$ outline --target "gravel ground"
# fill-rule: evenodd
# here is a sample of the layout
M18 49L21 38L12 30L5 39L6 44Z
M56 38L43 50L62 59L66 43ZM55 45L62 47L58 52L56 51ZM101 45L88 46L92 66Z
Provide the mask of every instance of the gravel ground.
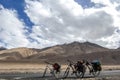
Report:
M83 79L83 80L120 80L120 77L117 76L114 76L114 77L112 76L112 77L104 77L104 78L90 78L90 79ZM82 80L82 79L81 79Z
M6 78L2 79L2 77L0 80L120 80L120 76L111 76L107 77L104 77L100 78L102 77L90 78L81 78L83 79L76 78L78 79L74 78L69 78L71 77L64 79L57 79L50 77L42 78L38 77L34 78L23 78L21 79L17 78L15 79L11 78L13 79L9 78L5 79Z

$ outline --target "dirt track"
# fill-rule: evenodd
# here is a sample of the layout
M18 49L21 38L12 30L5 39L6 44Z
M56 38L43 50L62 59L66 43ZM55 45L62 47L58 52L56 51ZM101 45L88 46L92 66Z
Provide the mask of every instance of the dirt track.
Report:
M55 78L50 75L50 73L47 74L46 77L42 78L43 73L13 73L15 74L11 73L5 74L4 72L4 74L0 74L0 80L57 80ZM102 71L100 75L98 77L94 78L92 77L94 76L87 74L89 73L86 73L84 78L83 79L77 78L73 75L70 75L65 79L60 78L59 80L120 80L120 70L115 70L111 71Z
M46 64L42 65L37 63L32 64L34 63L0 63L0 80L54 80L54 78L49 75L51 74L48 74L48 76L44 78L42 78L43 72L45 68ZM81 79L76 78L73 74L73 76L70 75L67 79L64 80L120 80L120 65L108 66L109 65L105 66L101 66L103 67L103 70L100 76L96 78L92 78L92 76L88 75L88 73L85 74L85 78ZM66 66L63 66L62 69L66 69ZM61 80L63 80L62 78Z

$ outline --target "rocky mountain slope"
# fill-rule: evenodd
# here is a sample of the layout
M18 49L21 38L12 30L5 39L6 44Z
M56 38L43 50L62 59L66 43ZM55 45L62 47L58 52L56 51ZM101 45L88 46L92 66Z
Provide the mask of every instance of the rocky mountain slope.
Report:
M0 51L5 50L7 49L1 46L0 49Z
M108 51L109 49L99 46L99 45L88 42L82 43L77 42L73 42L73 43L66 44L53 46L54 47L50 47L42 51L38 52L38 54L30 56L27 58L37 59L41 59L45 60L50 58L53 59L57 57L58 58L63 58L71 56L73 56L73 57L77 55L86 54L84 55L90 54L94 52L99 52Z
M18 60L23 59L27 57L38 53L38 51L41 51L36 49L24 48L25 47L21 48L16 48L4 50L0 51L0 60Z
M28 61L39 61L37 62L42 61L42 62L46 61L57 62L65 63L67 59L70 59L74 61L82 59L86 59L90 61L94 59L98 59L102 61L104 65L105 64L120 64L120 50L118 49L113 49L113 50L105 48L93 43L87 42L82 43L76 42L71 42L73 43L58 45L54 46L45 48L44 49L40 49L24 48L17 48L11 49L0 51L0 60L3 61L25 61L23 60Z

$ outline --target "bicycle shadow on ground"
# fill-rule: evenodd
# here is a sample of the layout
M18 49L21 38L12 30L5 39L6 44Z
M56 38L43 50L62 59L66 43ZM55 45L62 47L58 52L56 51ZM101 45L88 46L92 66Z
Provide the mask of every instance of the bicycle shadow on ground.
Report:
M64 78L57 78L49 76L45 76L44 78L42 77L33 77L29 78L31 77L27 78L17 78L19 79L15 78L17 79L11 79L14 80L79 80L83 79L96 78L92 76L86 76L83 78L70 77ZM6 78L6 80L7 80L7 79Z

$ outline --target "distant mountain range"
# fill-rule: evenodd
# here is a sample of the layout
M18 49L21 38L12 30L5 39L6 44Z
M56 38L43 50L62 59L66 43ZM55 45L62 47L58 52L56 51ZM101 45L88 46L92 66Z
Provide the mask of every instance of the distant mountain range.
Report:
M4 50L0 51L0 61L19 61L26 62L24 61L31 62L39 62L41 63L45 61L55 62L66 63L67 59L69 59L73 61L82 60L80 59L85 59L89 61L96 59L98 59L104 64L120 64L120 49L111 49L105 48L96 44L88 42L81 43L79 42L73 42L68 44L58 45L54 46L41 49L28 48L22 47L24 48L17 48Z
M7 49L3 47L0 47L0 51L5 50Z

